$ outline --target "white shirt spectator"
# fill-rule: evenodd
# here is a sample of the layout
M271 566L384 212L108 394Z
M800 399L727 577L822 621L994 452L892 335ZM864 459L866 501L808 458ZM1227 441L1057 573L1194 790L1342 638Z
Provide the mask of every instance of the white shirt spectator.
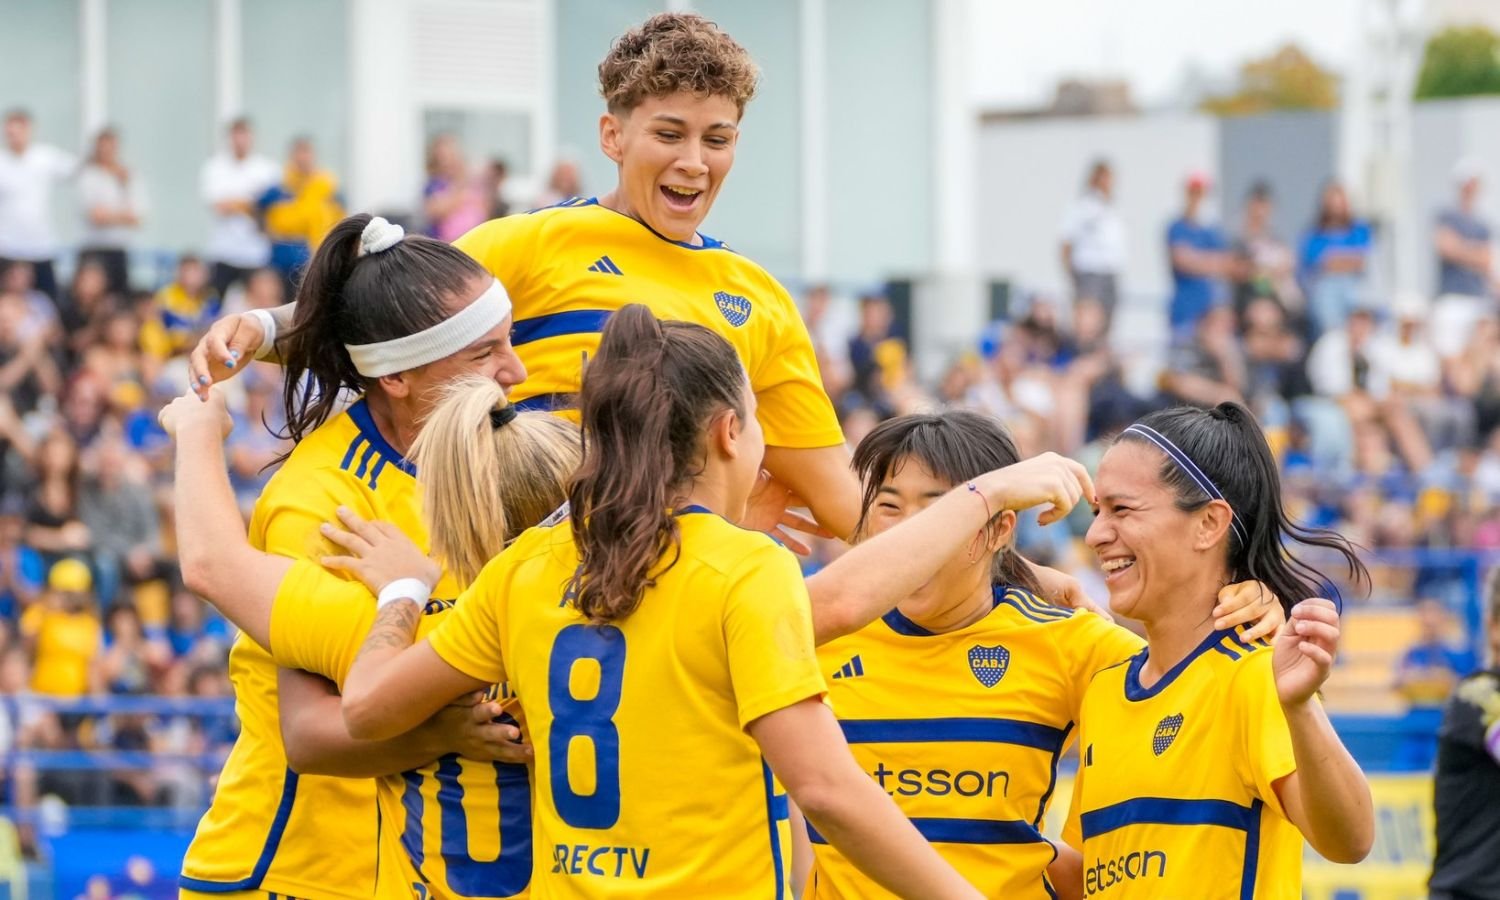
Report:
M1071 263L1074 271L1081 273L1118 275L1124 270L1127 260L1126 234L1123 220L1110 201L1096 190L1089 190L1080 196L1067 211L1061 228L1060 239L1071 246Z
M124 225L98 226L93 224L90 218L90 211L101 207L113 213L132 212L140 219L146 213L145 193L137 178L132 178L123 184L110 170L94 165L87 165L80 171L77 188L84 226L81 244L85 247L129 248L133 243L136 227Z
M266 157L251 154L239 159L226 151L211 158L204 166L201 178L201 190L204 199L211 205L228 201L240 201L253 205L260 196L279 179L281 172L275 162ZM204 256L211 260L239 268L257 268L267 264L270 256L270 242L260 230L254 217L245 213L215 214Z
M1424 366L1421 362L1408 367L1397 360L1405 350L1392 336L1384 334L1371 335L1360 354L1363 369L1362 384L1356 383L1356 358L1347 328L1341 327L1328 331L1314 344L1308 357L1306 369L1309 381L1315 392L1326 397L1337 398L1361 389L1375 400L1388 398L1396 370L1393 366L1401 366L1400 381L1405 384L1421 383ZM1432 362L1435 375L1437 362L1434 355Z
M78 166L77 158L55 147L33 143L18 156L0 145L0 257L36 262L53 259L57 249L50 216L53 183L72 177Z

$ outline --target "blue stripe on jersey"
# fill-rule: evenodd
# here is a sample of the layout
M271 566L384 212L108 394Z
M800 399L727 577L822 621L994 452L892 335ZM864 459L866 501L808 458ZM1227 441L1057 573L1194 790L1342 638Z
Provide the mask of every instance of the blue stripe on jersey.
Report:
M191 878L184 875L179 877L179 888L208 893L224 893L258 889L274 859L291 812L297 789L298 775L288 767L285 772L281 798L265 841L262 852L249 877L235 882L220 882Z
M1080 820L1083 837L1088 840L1130 825L1186 825L1191 826L1214 825L1248 832L1259 827L1259 800L1255 806L1247 807L1226 800L1208 799L1176 799L1147 797L1133 799L1082 814Z
M775 873L776 899L781 900L786 896L787 889L784 876L778 822L789 818L788 800L786 794L776 795L775 784L769 765L762 759L763 781L765 794L773 868Z
M1002 718L968 718L882 719L853 719L839 720L848 743L891 743L970 742L1002 743L1029 747L1055 753L1062 747L1068 731L1041 724Z
M365 479L370 462L376 453L376 447L372 444L366 448L365 452L361 456L358 465L353 474L359 479Z
M361 445L366 442L363 435L359 434L354 438L340 464L340 469L344 471L348 471Z
M1001 604L1009 606L1025 618L1033 622L1043 624L1053 621L1057 621L1056 618L1040 616L1029 611L1012 598L1008 597L1001 600Z
M897 633L905 636L922 637L934 636L933 632L924 628L901 614L898 609L893 609L881 617L885 624Z
M377 452L408 475L416 476L416 467L394 449L376 427L365 400L362 399L348 408L348 414L363 436ZM352 453L346 456L346 461L352 458ZM364 477L361 472L359 477Z
M1195 826L1214 825L1246 832L1245 854L1242 865L1241 900L1252 900L1257 876L1261 818L1263 802L1256 798L1248 808L1227 800L1205 799L1137 798L1080 815L1080 822L1084 841L1128 825L1174 825Z
M405 826L401 835L400 841L409 859L415 868L420 872L425 856L423 846L423 815L425 802L421 792L423 777L417 770L402 773L405 784L401 800L405 811Z
M387 462L386 458L381 456L371 472L367 484L371 490L376 490L379 477Z
M1046 840L1031 823L1018 820L994 820L932 817L914 817L909 820L925 839L933 843L984 844L989 845L1037 843ZM810 840L816 844L827 844L827 840L809 822L807 827Z
M1048 787L1041 797L1036 817L1033 823L1037 829L1041 827L1047 806L1056 785L1058 765L1061 751L1075 723L1069 721L1062 732L1062 736L1059 740L1057 748L1052 754Z
M1047 603L1025 591L1017 590L1008 590L1005 597L1013 599L1036 615L1056 620L1069 618L1072 614L1070 610L1065 610Z
M512 405L520 412L536 411L545 412L554 412L560 410L577 408L576 395L565 393L549 393L536 395L516 402Z
M613 310L597 310L566 311L515 321L512 333L512 345L518 346L535 341L558 336L601 332Z
M1247 654L1255 648L1243 641L1238 633L1236 629L1231 629L1226 632L1227 638L1241 649Z
M1222 654L1232 660L1237 661L1241 658L1239 653L1225 646L1222 641L1213 645L1212 649Z

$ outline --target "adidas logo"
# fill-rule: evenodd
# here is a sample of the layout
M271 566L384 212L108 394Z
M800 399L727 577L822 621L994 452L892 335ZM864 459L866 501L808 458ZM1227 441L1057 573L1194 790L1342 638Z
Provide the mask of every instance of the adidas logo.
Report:
M843 665L839 671L832 676L833 679L850 678L858 677L864 675L864 671L861 659L859 655L855 655L851 660Z
M590 266L587 271L605 274L620 275L624 274L615 263L607 256L603 256Z

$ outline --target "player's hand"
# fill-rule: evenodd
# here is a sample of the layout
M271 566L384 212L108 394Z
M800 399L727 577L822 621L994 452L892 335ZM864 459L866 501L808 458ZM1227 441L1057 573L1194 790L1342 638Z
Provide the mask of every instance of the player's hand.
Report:
M492 700L486 700L483 692L468 696L446 707L435 715L432 722L444 752L455 752L465 758L516 764L527 764L533 761L534 753L532 746L526 743L521 729L515 725L495 721L505 710L505 704Z
M1038 518L1041 525L1046 525L1066 517L1080 500L1096 505L1093 483L1087 471L1080 463L1052 452L1047 452L976 478L976 486L990 500L995 512L1005 509L1018 511L1037 506L1047 505Z
M1042 592L1042 598L1058 606L1090 611L1112 622L1114 618L1107 608L1099 604L1086 594L1081 582L1073 576L1059 570L1034 563L1028 562Z
M1255 623L1239 637L1247 643L1275 634L1287 620L1280 600L1270 588L1258 581L1246 581L1229 585L1220 590L1217 604L1213 612L1216 630L1225 630L1250 622Z
M1336 654L1340 630L1337 609L1329 599L1312 598L1293 606L1290 618L1279 632L1274 643L1273 670L1279 699L1284 707L1298 706L1310 700L1330 675Z
M175 399L160 411L158 421L165 432L174 439L181 433L196 427L217 428L220 438L227 437L233 426L232 418L228 411L222 391L206 389L198 400L187 394Z
M791 510L790 507L806 507L805 503L767 471L761 470L747 503L745 514L739 524L747 529L765 532L799 555L806 556L811 553L811 546L791 534L797 532L818 537L833 537L831 533L823 529L811 518Z
M208 388L213 384L224 381L241 371L260 346L265 334L261 325L255 317L244 314L236 314L216 320L189 354L189 373L191 390L202 399L207 399Z
M410 538L389 522L366 520L347 507L339 506L337 513L344 530L326 522L320 526L320 533L331 542L346 551L348 555L325 556L320 561L325 567L345 572L359 579L376 596L387 585L400 578L419 578L431 589L440 579L442 570L435 560L423 553Z

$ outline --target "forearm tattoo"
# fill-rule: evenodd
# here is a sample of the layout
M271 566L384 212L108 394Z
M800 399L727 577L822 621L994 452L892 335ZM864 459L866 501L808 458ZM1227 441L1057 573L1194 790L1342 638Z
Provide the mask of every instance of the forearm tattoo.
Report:
M385 649L402 650L412 645L422 611L413 603L395 602L388 604L377 612L377 617L358 654L356 660L370 653Z

